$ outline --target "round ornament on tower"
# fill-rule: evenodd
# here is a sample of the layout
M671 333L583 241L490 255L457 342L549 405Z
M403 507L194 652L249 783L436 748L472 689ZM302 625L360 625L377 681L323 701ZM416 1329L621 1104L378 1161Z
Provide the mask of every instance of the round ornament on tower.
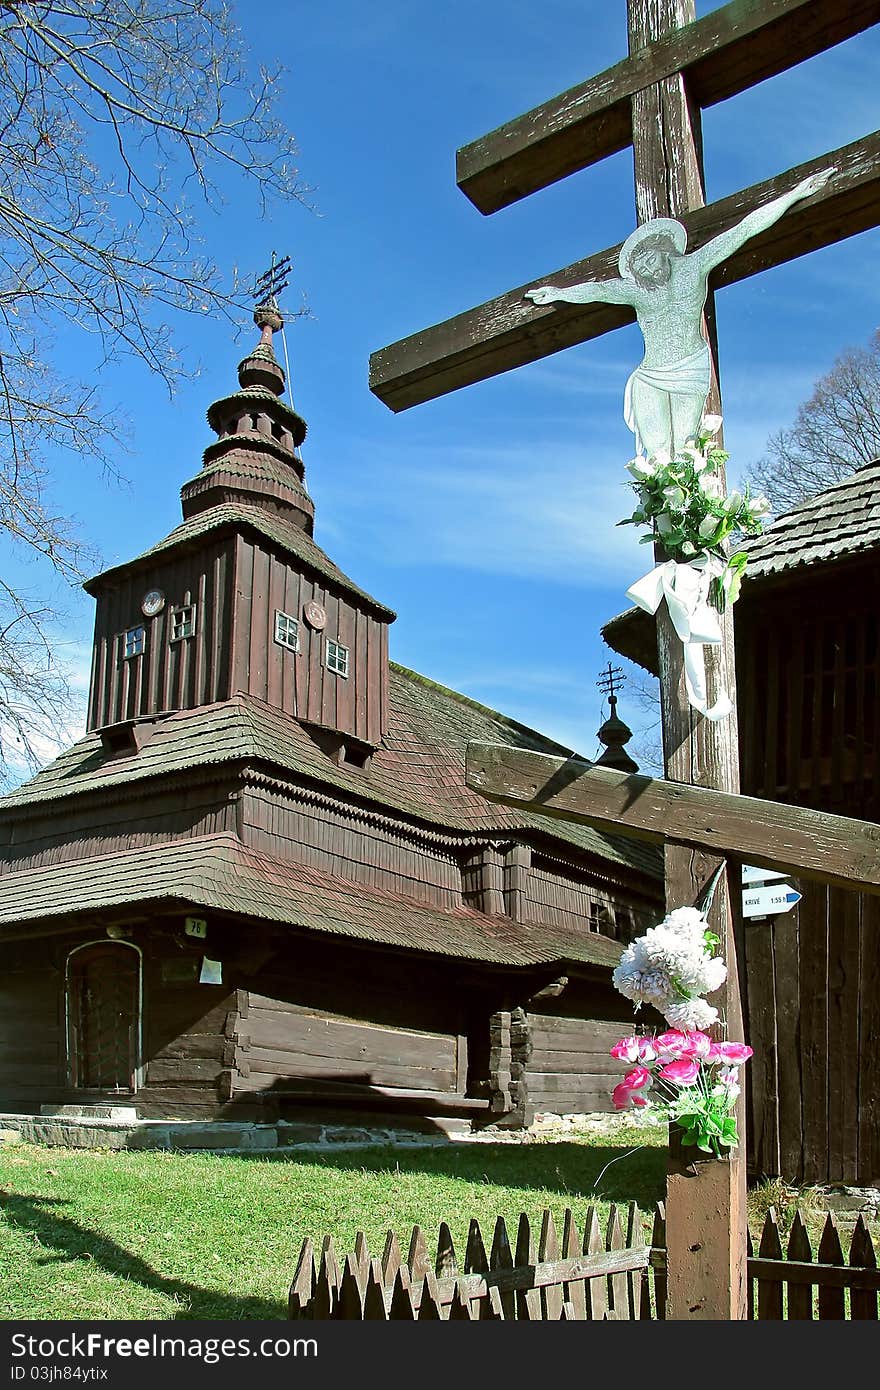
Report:
M326 613L321 604L313 600L306 603L303 610L305 619L309 626L316 630L322 630L326 624Z
M150 589L143 597L141 604L141 610L145 617L151 617L161 612L165 605L165 595L160 589Z

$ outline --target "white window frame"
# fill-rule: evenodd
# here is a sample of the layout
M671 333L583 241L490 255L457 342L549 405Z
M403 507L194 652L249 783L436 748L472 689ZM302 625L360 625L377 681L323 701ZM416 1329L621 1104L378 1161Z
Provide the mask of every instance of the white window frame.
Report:
M187 640L195 636L196 632L197 604L191 603L177 606L171 609L169 617L169 642L174 643ZM178 619L182 614L192 614L189 623L190 630L186 632L174 632Z
M296 653L300 652L299 620L286 612L276 609L274 625L274 641L287 649Z
M327 638L325 650L325 667L329 672L348 679L350 663L350 649L336 639ZM344 654L341 660L341 664L335 664L340 662L340 654Z
M130 660L143 655L146 643L146 627L142 624L138 624L124 631L122 635L122 655L124 660ZM139 645L135 647L136 634L140 634ZM128 650L131 644L132 649Z

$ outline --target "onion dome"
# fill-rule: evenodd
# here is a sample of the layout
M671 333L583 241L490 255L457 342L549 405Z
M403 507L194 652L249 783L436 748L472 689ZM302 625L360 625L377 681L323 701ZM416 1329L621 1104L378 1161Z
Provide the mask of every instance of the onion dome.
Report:
M608 695L610 710L609 716L598 731L597 737L605 747L602 753L596 760L597 765L608 767L627 773L634 773L638 771L638 765L625 749L625 745L632 737L632 731L616 714L617 697L613 692Z
M283 319L272 301L256 308L253 320L261 330L260 342L238 365L239 390L210 404L206 418L219 439L204 450L202 471L182 487L181 496L185 519L209 508L227 502L243 502L286 517L313 534L314 505L304 486L304 465L297 451L307 435L307 422L280 398L285 388L285 375L272 346L272 333L283 327Z

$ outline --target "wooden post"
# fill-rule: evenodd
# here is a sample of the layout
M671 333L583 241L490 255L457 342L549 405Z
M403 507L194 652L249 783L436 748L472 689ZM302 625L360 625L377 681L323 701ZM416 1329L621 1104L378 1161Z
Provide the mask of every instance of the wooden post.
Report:
M666 1207L668 1266L667 1319L746 1319L746 1218L745 1107L741 1098L736 1115L741 1144L728 1160L693 1161L692 1151L682 1151L674 1131L670 1135ZM733 622L730 611L724 618L722 648L704 648L710 701L720 682L730 695L735 710L716 724L694 713L685 693L683 648L673 629L665 604L660 607L657 630L665 771L667 779L737 793L739 788ZM635 94L632 108L636 206L639 223L658 217L676 218L705 204L699 107L690 100L684 73L673 74ZM674 844L665 845L665 891L667 910L695 903L720 861ZM694 0L628 0L630 54L695 18ZM729 973L723 1010L731 1039L742 1039L743 1025L737 966L738 953L731 903L731 885L722 879L712 913L712 926L724 944ZM713 298L709 296L704 327L713 358L713 385L709 408L719 410Z

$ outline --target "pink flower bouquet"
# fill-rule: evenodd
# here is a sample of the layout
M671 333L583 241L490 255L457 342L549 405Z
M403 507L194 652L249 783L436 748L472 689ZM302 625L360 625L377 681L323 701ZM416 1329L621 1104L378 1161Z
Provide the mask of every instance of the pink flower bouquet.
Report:
M734 1109L740 1090L738 1068L752 1056L752 1049L743 1043L714 1041L704 1032L673 1029L654 1036L631 1035L620 1039L611 1049L612 1058L633 1064L612 1092L616 1109L652 1107L680 1125L683 1143L719 1157L722 1149L735 1147L738 1141Z

